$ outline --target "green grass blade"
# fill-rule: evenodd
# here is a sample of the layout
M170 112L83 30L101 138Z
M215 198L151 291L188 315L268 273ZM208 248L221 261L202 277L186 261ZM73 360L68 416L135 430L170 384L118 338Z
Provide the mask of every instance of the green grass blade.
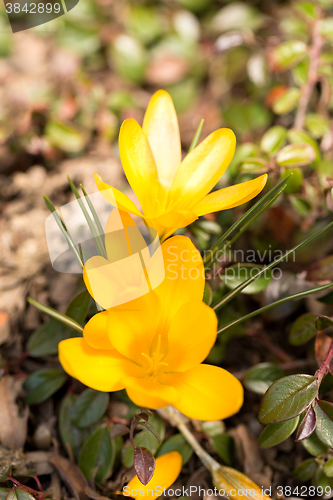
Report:
M204 122L204 119L202 119L196 131L193 139L188 151L188 154L196 147L200 137L202 130Z
M241 217L231 226L213 246L211 249L206 252L204 260L204 264L212 263L215 261L210 257L216 255L216 252L222 248L225 248L230 242L226 243L233 232L237 230L242 224L246 224L246 228L265 210L270 206L279 194L284 190L286 186L286 182L287 178L285 178L276 185Z
M78 201L80 207L88 224L90 230L94 239L97 250L101 256L106 258L106 254L104 246L99 234L93 221L90 216L78 191L75 185L69 176L67 176L71 188Z
M68 230L64 222L59 215L56 209L52 203L46 195L44 195L44 199L47 205L54 217L69 246L81 267L83 266L83 261L71 235Z
M43 304L42 304L28 296L27 300L29 303L38 309L45 313L51 317L76 330L83 333L83 329L81 325L67 315L63 314L52 308Z
M328 284L324 285L302 291L274 302L256 310L242 317L232 321L227 324L222 326L218 331L217 334L221 334L229 328L236 325L241 322L245 321L270 309L279 305L287 302L293 300L300 299L311 294L319 292L329 288L333 286L333 282Z
M94 219L99 234L102 239L102 235L104 235L104 230L99 219L96 211L91 201L82 184L80 184L81 189L84 195L86 201L89 207Z
M233 290L226 295L223 299L213 306L214 311L219 309L235 297L239 293L261 275L281 262L285 259L292 253L296 252L297 250L301 248L321 234L329 228L333 226L333 222L330 223L316 233L305 240L290 250L289 250L283 255L280 258L276 259L268 265L261 269L258 273L246 280Z

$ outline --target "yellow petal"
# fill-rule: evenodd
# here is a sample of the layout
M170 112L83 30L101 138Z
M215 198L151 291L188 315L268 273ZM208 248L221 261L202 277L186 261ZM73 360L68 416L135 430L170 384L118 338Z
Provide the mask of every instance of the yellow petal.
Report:
M108 335L109 313L105 310L94 315L87 323L84 328L83 333L84 338L88 343L92 347L96 349L102 349L107 350L114 349L109 339Z
M203 296L205 281L204 268L202 258L199 252L189 238L182 236L175 236L165 241L161 246L165 268L165 277L161 284L153 290L159 297L163 307L163 321L166 321L165 325L169 325L179 308L184 304L191 301L201 301Z
M243 403L243 389L241 383L231 374L222 368L210 365L202 364L185 372L165 375L160 379L163 383L174 386L179 395L179 399L174 405L178 410L188 417L206 421L225 419L238 412Z
M267 179L267 173L257 178L219 190L209 194L193 207L192 210L199 216L213 212L233 208L249 201L259 194L265 186Z
M156 205L159 199L159 187L158 176L154 158L147 139L142 129L134 119L128 119L123 122L120 130L119 139L119 148L122 164L128 181L139 200L145 214L156 212Z
M95 173L94 177L97 187L106 201L110 203L112 206L116 206L120 210L134 214L138 216L142 217L141 213L137 208L135 204L123 193L115 188L112 187L104 182L99 175Z
M182 464L182 458L179 452L173 451L160 456L155 461L155 470L152 478L147 485L143 485L136 476L123 488L124 496L129 496L133 498L139 497L147 497L152 500L160 496L163 492L163 488L169 488L176 480L181 472Z
M137 406L153 409L161 408L175 403L179 400L179 396L175 388L158 382L156 378L146 376L142 378L126 378L126 390L129 397Z
M147 138L156 163L159 181L164 188L169 188L171 185L177 170L181 162L181 146L178 121L173 102L169 94L163 90L158 90L152 97L146 111L143 123L143 130Z
M108 333L111 343L119 353L142 366L147 364L144 354L150 356L150 348L160 320L161 310L160 300L155 293L151 292L128 304L109 310L109 328Z
M169 196L177 202L177 206L189 209L194 205L200 201L202 197L209 193L226 170L234 154L236 141L234 133L229 129L219 129L210 135L203 141L188 155L185 158L181 164L174 179Z
M194 301L183 305L177 312L172 322L168 335L168 350L163 362L169 363L166 369L169 372L179 371L185 371L198 365L207 357L216 340L217 324L217 319L213 310L202 302Z
M163 214L156 217L151 217L147 222L151 226L156 229L159 236L160 241L163 242L170 236L178 229L187 226L196 220L199 217L192 211L183 211L171 210L168 212L164 212Z
M135 377L142 376L142 370L139 366L120 355L115 349L107 350L95 349L88 344L84 338L70 338L59 343L59 359L65 371L70 375L89 387L101 391L105 392L121 390L125 387L124 380L128 377Z

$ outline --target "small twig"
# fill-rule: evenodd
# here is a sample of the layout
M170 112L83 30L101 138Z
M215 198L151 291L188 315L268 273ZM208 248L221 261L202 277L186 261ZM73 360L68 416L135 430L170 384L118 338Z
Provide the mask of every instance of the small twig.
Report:
M307 109L314 87L318 80L318 68L320 55L323 44L323 40L320 33L320 18L313 22L312 39L312 45L309 52L310 60L308 79L302 87L301 90L301 95L295 119L294 124L294 128L299 130L303 129Z
M262 344L266 346L271 353L281 359L281 361L288 363L293 361L291 357L285 352L280 348L274 344L266 333L262 331L260 332L257 331L253 329L251 329L249 333L251 337L257 338Z

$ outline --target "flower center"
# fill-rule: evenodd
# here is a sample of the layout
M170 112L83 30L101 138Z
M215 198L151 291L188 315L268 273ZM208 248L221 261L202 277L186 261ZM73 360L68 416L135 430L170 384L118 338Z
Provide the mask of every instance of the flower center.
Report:
M146 371L148 376L155 377L159 374L164 371L164 367L168 366L168 363L162 361L167 353L161 351L161 335L158 335L157 343L156 348L150 356L145 353L141 353L147 361Z

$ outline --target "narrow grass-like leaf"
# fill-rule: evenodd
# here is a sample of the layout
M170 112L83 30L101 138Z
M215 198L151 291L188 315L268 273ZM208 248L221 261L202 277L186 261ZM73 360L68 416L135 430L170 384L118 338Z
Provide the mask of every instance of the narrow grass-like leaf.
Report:
M27 301L35 307L45 313L61 322L70 327L80 332L83 332L83 329L81 325L74 320L68 316L65 315L50 307L40 303L28 296Z
M81 267L83 266L83 261L79 252L70 233L69 232L64 222L59 215L56 209L52 203L46 195L44 195L44 199L47 205L54 217L69 246L78 262Z
M293 248L289 250L283 255L280 258L276 259L253 276L246 280L241 284L229 293L212 308L215 310L217 310L223 306L235 297L239 293L251 283L264 273L278 264L287 258L291 254L295 252L317 237L329 228L333 226L333 222L332 222Z
M282 422L300 415L312 402L316 396L318 391L317 381L314 376L302 374L287 376L280 379L273 383L262 399L259 410L258 417L261 424L268 424Z
M94 219L98 232L101 238L102 239L103 239L104 231L96 211L91 201L82 184L80 184L81 189L84 195L86 201L89 207Z
M100 255L106 258L106 254L105 249L99 234L93 221L89 214L87 209L75 185L68 175L68 181L73 192L76 197L80 207L83 213L94 239L96 247Z
M328 284L308 289L289 296L290 297L285 297L279 300L267 305L252 312L248 314L230 322L220 328L217 333L220 334L232 327L236 325L268 310L279 305L287 302L293 300L300 299L304 297L312 294L329 288L333 286L333 282Z
M287 186L286 181L288 178L287 176L274 187L254 205L227 230L219 240L215 243L211 249L207 251L203 261L206 264L214 262L214 257L217 251L225 248L233 243L247 228L258 217L275 201L285 188ZM239 228L240 228L236 235L232 239L228 241L228 238Z
M204 122L204 119L202 119L196 131L193 139L188 151L188 154L197 146L202 130Z

